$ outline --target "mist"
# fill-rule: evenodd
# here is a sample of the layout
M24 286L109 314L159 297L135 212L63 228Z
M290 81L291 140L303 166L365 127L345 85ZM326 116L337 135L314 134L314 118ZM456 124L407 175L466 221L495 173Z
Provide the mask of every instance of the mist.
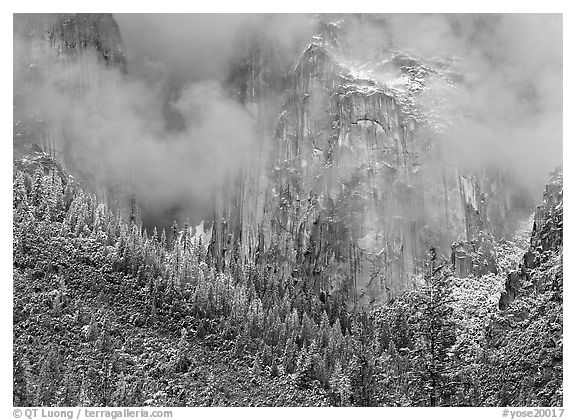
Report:
M257 14L115 14L114 18L118 21L124 42L129 52L128 59L133 66L131 70L136 73L141 72L141 60L150 60L165 65L177 81L181 82L211 79L224 80L228 77L230 60L241 54L247 42L257 39L265 39L274 44L279 53L301 46L304 40L312 35L314 16L301 14L285 14L281 15Z
M462 80L448 89L432 76L417 105L447 122L448 128L438 135L453 162L465 168L480 168L493 163L511 168L529 189L540 192L551 170L562 163L562 15L377 15L367 19L361 16L261 15L142 15L118 14L114 16L119 25L127 56L127 72L107 67L89 50L74 61L60 62L54 51L44 60L52 60L54 66L46 66L39 82L18 85L22 113L39 115L56 131L63 121L72 144L73 159L82 168L98 166L102 173L128 179L143 210L146 225L168 225L172 219L182 222L187 219L194 224L211 217L213 191L238 169L245 155L253 149L257 135L254 118L234 96L226 84L231 62L240 58L247 44L254 40L265 40L273 46L288 72L315 30L314 23L321 19L346 19L344 41L355 54L373 54L374 50L396 46L430 60L445 58ZM14 35L14 62L27 61L30 40ZM439 105L439 96L446 99Z
M115 181L123 180L129 183L143 212L144 219L153 224L170 224L165 218L167 213L180 223L190 216L191 222L210 216L210 203L213 190L238 168L255 135L253 118L223 88L216 79L184 83L173 98L166 95L171 82L168 69L157 63L149 62L145 78L124 74L118 69L106 69L93 53L87 51L75 60L58 63L55 56L53 65L45 66L40 81L18 84L20 114L34 115L46 122L50 132L64 130L63 137L71 139L68 162L83 173ZM167 118L167 111L178 116L178 127L174 127Z
M94 177L128 181L140 207L145 226L169 227L173 219L181 223L187 220L194 224L212 217L213 192L239 168L255 141L254 119L224 85L229 73L228 66L251 36L265 37L285 49L291 49L295 40L305 37L311 17L306 15L288 15L283 18L261 15L121 15L115 15L127 53L127 71L117 68L107 68L93 50L86 50L73 60L62 60L54 49L46 48L40 54L43 63L40 77L30 76L39 68L29 54L37 47L37 40L14 33L15 91L19 97L15 119L27 115L46 122L50 133L64 129L63 137L73 139L69 146L70 160L75 168ZM15 19L31 19L16 15Z
M449 64L448 71L458 76L459 81L449 86L433 74L417 102L424 112L431 115L446 128L437 137L445 146L451 160L463 168L475 170L491 165L505 167L513 173L522 185L539 196L551 171L562 163L562 79L563 75L562 34L562 14L529 14L469 15L447 14L417 15L378 15L374 20L381 22L375 36L374 29L369 30L380 46L397 47L421 57L423 61L433 62L439 59ZM350 38L358 45L366 38L368 29L357 24L350 29Z
M446 33L437 41L438 45L448 45L452 50L461 49L458 71L464 76L464 87L459 89L450 97L453 107L459 111L454 128L446 138L455 157L463 166L475 168L492 163L509 168L525 186L539 195L548 181L548 174L557 166L562 164L562 15L490 15L475 17L447 17L453 31Z

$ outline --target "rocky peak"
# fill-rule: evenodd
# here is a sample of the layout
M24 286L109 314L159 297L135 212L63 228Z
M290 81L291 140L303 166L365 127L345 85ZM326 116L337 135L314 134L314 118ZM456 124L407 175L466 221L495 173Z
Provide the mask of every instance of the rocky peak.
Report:
M555 275L554 270L550 270L555 258L561 257L563 245L563 177L562 170L559 166L551 174L550 182L545 188L542 205L538 206L535 213L534 222L529 249L524 255L522 261L519 262L519 269L508 274L505 286L505 290L501 295L499 305L500 309L506 309L518 294L534 289L555 288L555 279L549 279L550 275L539 275L539 272L546 268Z
M331 30L316 37L306 46L285 78L287 85L272 136L261 135L262 159L244 171L218 201L211 248L223 269L234 255L247 255L260 266L267 267L283 279L300 281L318 293L344 293L354 304L367 305L391 298L414 283L425 265L430 247L437 249L440 256L449 257L453 241L466 237L469 248L480 256L470 266L482 272L495 272L494 253L487 238L492 230L489 214L493 207L500 208L503 196L494 180L500 172L464 173L450 163L436 135L444 122L418 108L417 96L424 92L428 78L439 76L448 87L452 83L444 62L432 63L395 48L363 61L359 55L348 54L349 47L336 42L343 23L339 23Z
M60 60L77 57L84 51L93 50L97 52L99 58L111 66L121 66L125 71L126 57L118 25L111 14L16 14L14 18L14 32L22 37L31 41L28 45L27 56L28 65L43 67L46 59L53 59Z
M541 253L545 253L549 251L555 252L561 248L563 243L563 173L561 167L557 167L551 174L550 182L546 186L543 196L543 203L536 210L534 221L534 226L531 238L531 249Z

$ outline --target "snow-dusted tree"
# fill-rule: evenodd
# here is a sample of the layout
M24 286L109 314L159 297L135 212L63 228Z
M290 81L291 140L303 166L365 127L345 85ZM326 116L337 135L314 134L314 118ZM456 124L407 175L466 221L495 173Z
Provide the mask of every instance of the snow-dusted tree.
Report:
M451 350L456 341L456 324L453 318L451 283L451 274L445 263L432 269L430 274L425 275L425 285L418 290L414 295L415 314L409 320L414 333L414 346L413 353L416 378L416 384L420 394L426 397L419 403L433 406L447 404L447 396L451 382L451 375L454 371L454 358Z

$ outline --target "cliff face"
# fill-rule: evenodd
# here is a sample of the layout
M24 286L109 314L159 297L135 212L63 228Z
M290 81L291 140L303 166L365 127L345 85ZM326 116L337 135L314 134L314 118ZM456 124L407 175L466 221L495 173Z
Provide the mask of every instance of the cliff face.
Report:
M439 85L446 91L454 90L458 79L450 72L450 62L426 60L394 48L377 45L369 53L357 51L346 39L346 19L336 22L319 24L318 33L300 54L279 54L275 41L261 36L247 37L230 71L226 87L254 118L257 135L240 172L232 174L222 190L214 191L214 218L210 238L210 251L220 269L227 269L233 260L262 271L273 273L282 280L300 283L319 294L342 294L353 304L366 305L387 300L413 284L432 255L451 259L455 271L460 277L497 271L491 238L500 239L510 231L514 218L513 181L501 167L472 172L459 168L447 158L446 145L440 140L443 126L451 124L420 105L419 98L428 91L428 85ZM44 82L52 71L63 72L55 88L88 102L105 103L105 98L85 96L102 82L91 63L94 57L108 68L126 70L126 60L119 29L111 15L81 14L15 17L15 34L22 44L16 66L14 101L14 148L34 142L60 160L109 206L129 217L135 206L130 183L124 167L114 174L99 164L98 154L78 156L74 153L77 136L63 114L49 123L20 105L28 90ZM75 72L65 72L74 65Z
M118 70L126 73L126 57L119 28L111 14L15 14L14 19L14 154L16 158L24 154L30 144L37 144L47 153L57 159L102 201L107 201L112 208L127 212L131 195L126 181L118 174L113 174L102 165L97 152L87 155L86 148L79 145L80 137L77 130L83 129L70 122L70 109L61 108L61 99L91 103L93 107L106 106L106 101L111 99L99 94L101 85L118 82L115 71L105 72L100 69ZM40 106L33 101L43 101Z
M234 179L220 198L215 217L212 251L223 269L234 258L241 257L268 269L283 279L301 282L319 294L343 293L355 304L366 305L388 299L413 283L432 253L449 257L452 243L460 239L460 253L453 247L452 257L457 273L462 276L497 270L491 245L492 235L503 237L509 227L509 192L504 171L494 167L480 173L463 172L449 162L437 135L438 121L427 115L415 104L430 77L434 77L449 88L451 83L442 73L442 68L418 60L398 51L387 51L369 64L379 73L394 75L388 78L365 76L364 68L347 48L337 44L338 29L319 36L305 48L293 68L279 77L281 84L270 83L270 69L257 69L266 59L252 62L244 89L255 94L242 96L251 109L258 109L260 98L282 94L273 132L268 119L255 148L258 157L251 161L242 175ZM472 261L471 253L482 256L481 261ZM263 124L259 113L255 118L259 125ZM259 54L266 57L266 49L260 49Z
M40 14L16 14L14 18L14 33L33 42L24 45L25 49L22 53L29 60L31 65L37 66L41 69L51 65L52 59L65 60L80 57L85 50L92 50L96 51L100 59L110 66L120 66L125 67L125 55L118 25L111 14L54 14L50 15Z
M562 252L563 244L562 232L563 220L563 185L561 168L552 173L551 182L546 188L542 205L537 208L529 248L519 263L518 268L507 275L505 289L500 295L499 310L492 315L486 326L486 343L489 349L489 359L490 367L496 380L492 386L497 390L503 405L518 406L540 405L544 406L561 405L563 400L563 256ZM536 389L536 395L527 396L527 389Z
M561 168L556 168L551 175L550 183L546 187L543 197L543 203L536 209L533 228L529 247L519 264L519 269L508 274L505 289L500 298L499 306L501 310L507 309L517 296L536 290L540 293L551 290L557 293L562 285L558 283L558 270L554 264L555 260L562 257L563 239L563 176ZM562 294L558 293L561 300Z
M434 238L436 225L443 234L448 230L446 223L450 193L447 189L438 195L425 193L425 182L443 188L442 172L430 167L425 181L419 173L419 159L433 156L430 144L416 140L419 134L413 120L405 118L393 93L385 87L366 80L353 78L345 67L336 63L327 49L320 44L313 43L306 49L293 73L291 89L278 125L271 180L271 191L265 222L271 227L265 229L264 246L272 260L278 261L295 277L305 279L314 290L331 292L336 288L351 289L355 300L376 297L406 287L410 274L416 274L427 249L445 238Z
M560 252L563 244L563 175L562 168L556 168L551 175L550 183L546 187L543 197L543 203L536 209L534 224L530 247L539 253ZM533 264L529 263L527 265L531 266Z

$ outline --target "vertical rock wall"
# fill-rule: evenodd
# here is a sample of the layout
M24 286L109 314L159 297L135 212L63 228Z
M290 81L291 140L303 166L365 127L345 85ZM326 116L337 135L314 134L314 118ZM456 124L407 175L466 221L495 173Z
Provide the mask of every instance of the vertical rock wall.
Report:
M45 151L57 159L103 201L107 201L111 208L129 213L132 196L130 185L120 173L114 174L100 162L97 149L88 155L84 149L80 154L75 144L79 137L75 130L82 129L70 123L70 116L60 110L56 103L49 118L35 111L33 104L25 103L30 91L39 90L46 93L42 100L50 100L50 95L57 94L97 106L101 103L105 104L106 98L98 97L98 86L103 83L114 83L119 72L111 71L105 74L100 67L126 72L126 58L118 25L110 14L14 14L14 75L14 152L16 156L30 144L37 144Z
M283 102L278 114L274 132L262 129L258 151L263 157L257 162L253 161L242 175L229 184L217 207L212 251L226 263L225 255L251 255L256 263L274 270L282 279L304 282L318 293L344 292L354 304L364 305L389 298L411 285L425 263L429 248L434 247L446 255L455 239L466 235L465 217L461 209L462 195L458 171L445 163L443 152L430 131L403 112L393 91L371 80L352 77L351 71L334 59L329 47L319 40L310 44L283 80ZM259 97L255 97L252 109L257 109ZM248 250L244 253L235 252L234 248Z
M335 34L321 35L306 47L292 68L273 64L273 47L252 49L241 72L236 72L231 85L238 88L241 99L252 112L259 127L255 153L239 176L234 177L217 200L212 248L223 269L236 256L267 270L284 280L304 284L319 294L343 293L352 305L367 305L389 299L414 283L428 260L431 248L440 256L451 257L457 274L463 276L496 271L491 236L504 237L511 225L511 179L503 168L488 168L477 172L464 171L448 161L446 152L427 119L418 118L411 98L374 79L359 77L357 72L347 66ZM417 61L402 55L387 62L400 68L417 65ZM418 78L426 72L412 71Z

